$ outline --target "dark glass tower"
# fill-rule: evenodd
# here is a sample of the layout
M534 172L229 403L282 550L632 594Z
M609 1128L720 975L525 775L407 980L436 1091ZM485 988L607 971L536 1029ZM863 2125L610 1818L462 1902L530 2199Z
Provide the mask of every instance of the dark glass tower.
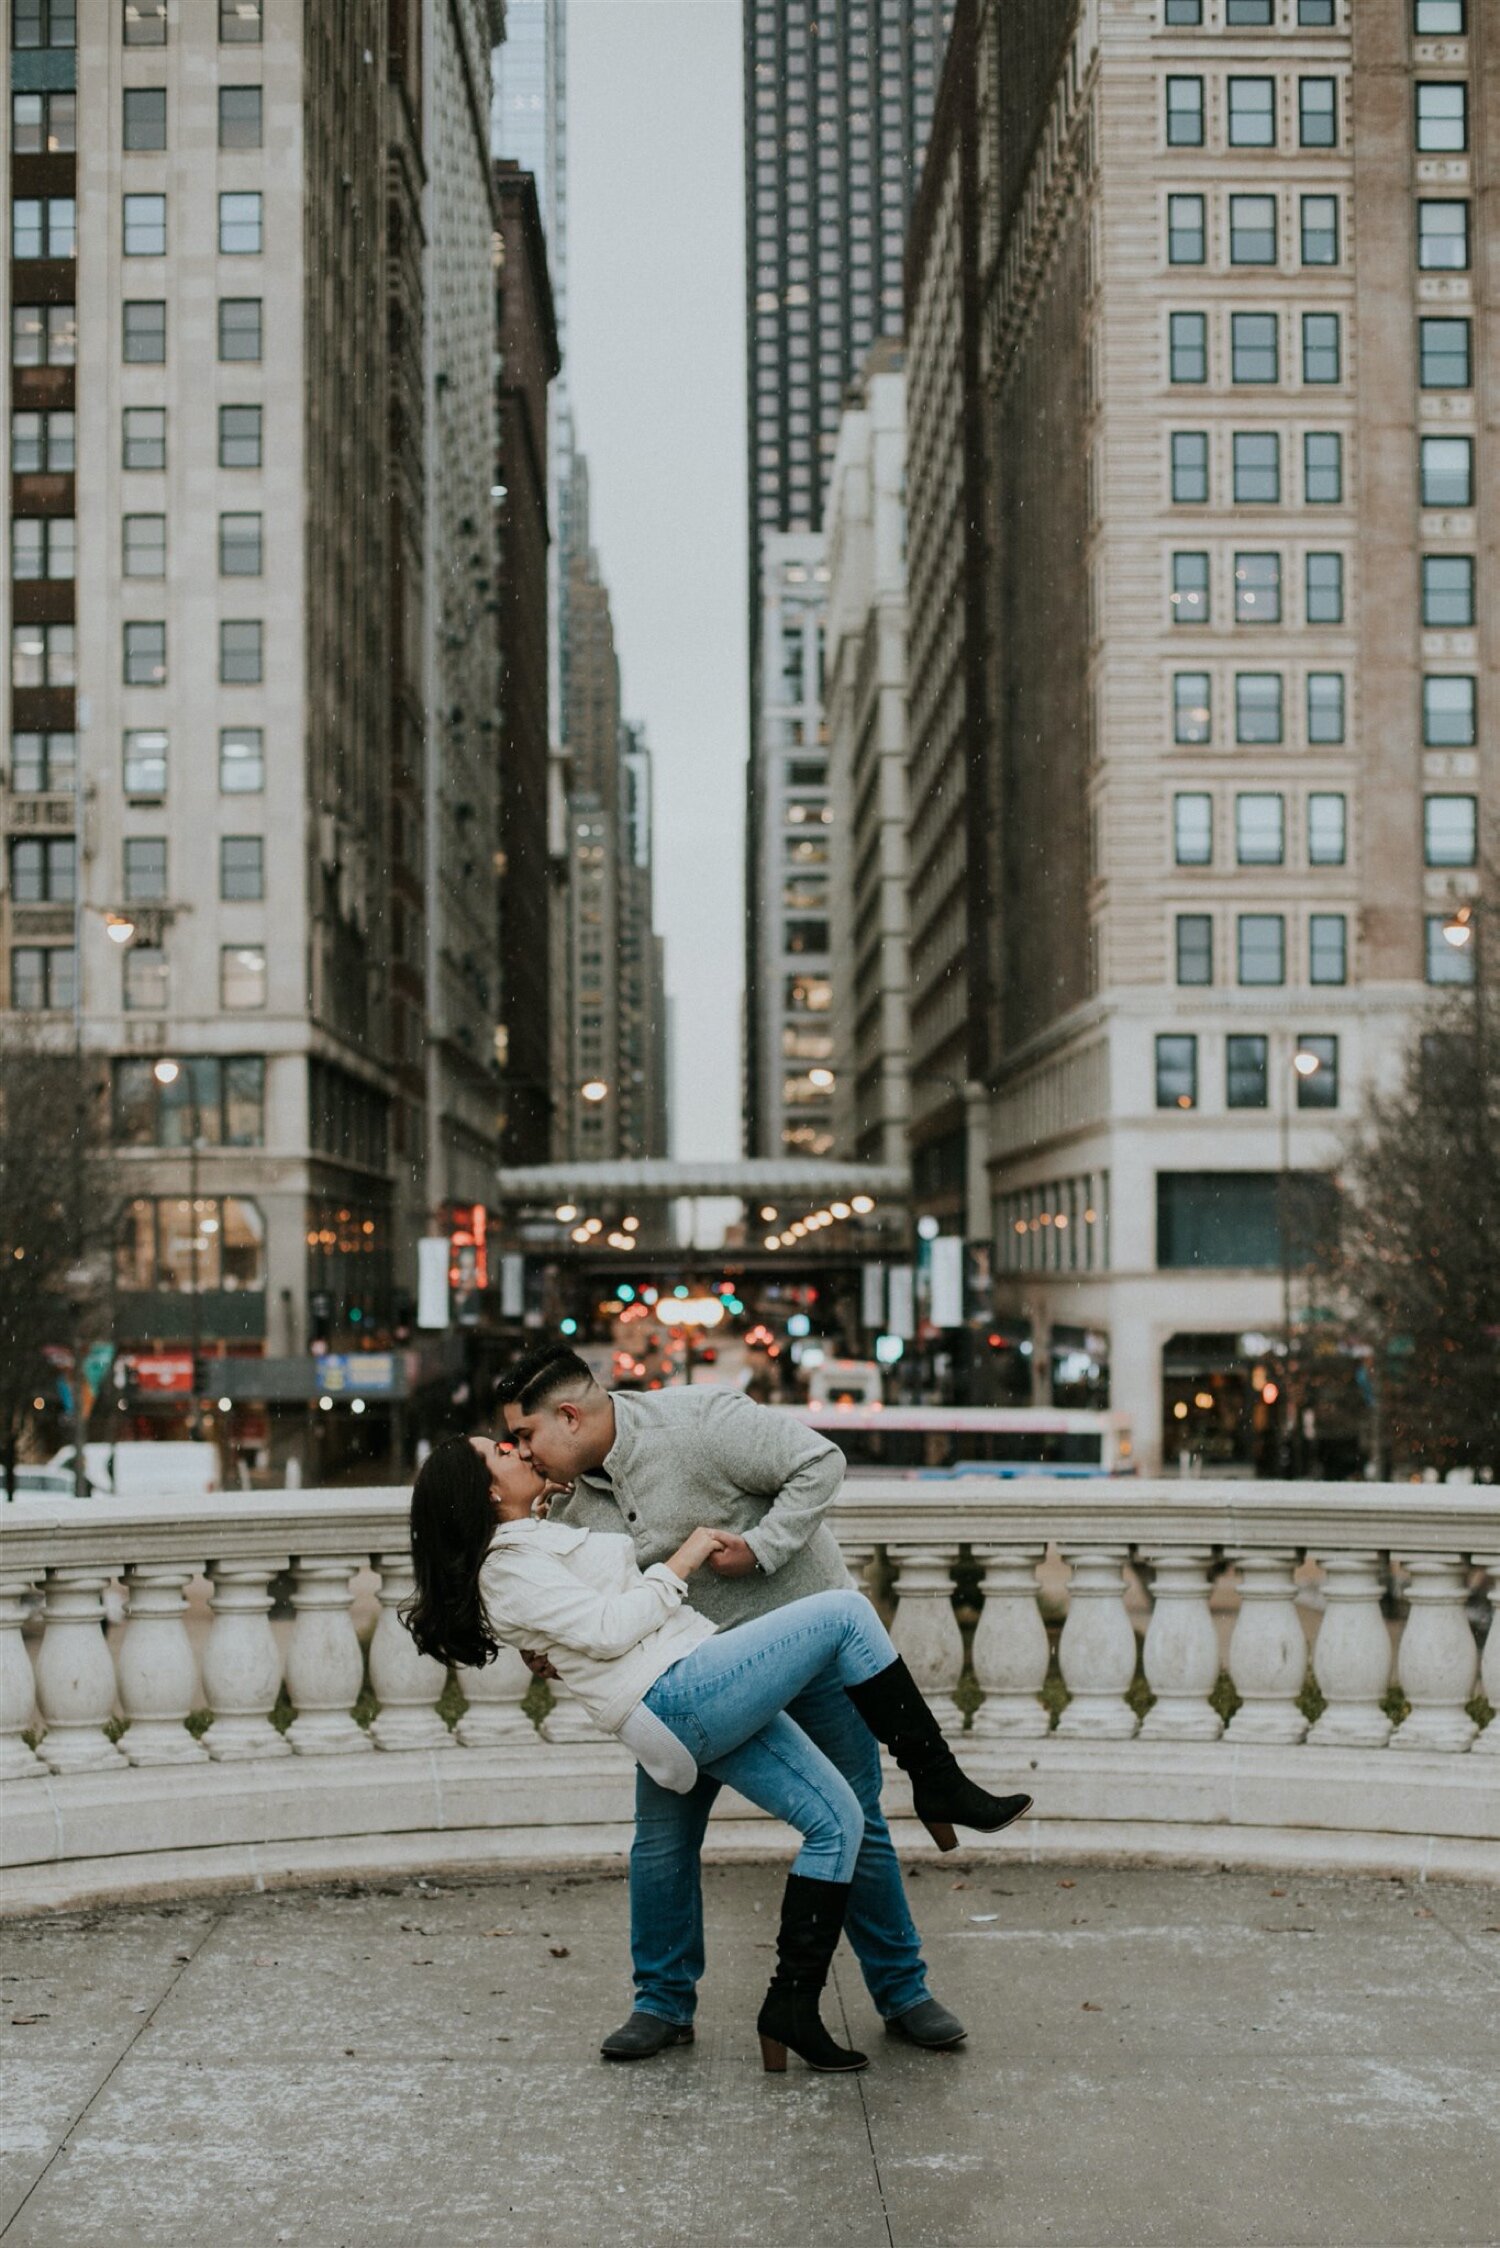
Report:
M776 984L784 983L782 900L769 871L780 864L780 839L763 831L780 818L781 775L774 762L791 743L789 728L769 718L763 620L764 540L773 533L821 531L824 491L833 456L843 390L877 337L902 331L904 237L930 124L951 10L950 0L744 0L751 690L752 735L747 832L746 1146L753 1153L777 1154L793 1144L814 1152L817 1138L784 1139ZM798 723L799 788L806 790L819 740L804 716Z

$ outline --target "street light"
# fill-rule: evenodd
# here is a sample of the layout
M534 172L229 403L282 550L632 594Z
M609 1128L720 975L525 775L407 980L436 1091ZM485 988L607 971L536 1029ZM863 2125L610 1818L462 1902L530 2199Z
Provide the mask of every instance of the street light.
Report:
M201 1109L193 1072L189 1066L186 1076L189 1105L189 1216L191 1248L190 1387L190 1409L195 1415L198 1399L201 1338L201 1248L202 1228L199 1221L198 1163L201 1141ZM154 1080L164 1088L173 1085L183 1073L182 1066L174 1057L162 1056L153 1065Z
M836 1082L833 1071L825 1067L819 1066L811 1068L808 1072L808 1082L814 1088L821 1091L831 1090Z
M1462 952L1470 945L1474 934L1474 921L1472 904L1464 903L1443 923L1442 933L1445 940L1454 950Z
M609 1086L605 1081L596 1078L586 1081L580 1088L580 1097L591 1104L597 1104L608 1098Z
M1287 1081L1280 1103L1280 1202L1278 1226L1282 1290L1283 1389L1283 1470L1291 1470L1296 1410L1292 1372L1291 1245L1290 1234L1290 1132L1292 1081ZM1307 1082L1322 1066L1319 1055L1299 1043L1294 1045L1290 1058L1291 1070L1296 1081Z
M105 932L108 940L117 946L123 948L131 944L136 934L136 923L127 915L111 911L104 914Z

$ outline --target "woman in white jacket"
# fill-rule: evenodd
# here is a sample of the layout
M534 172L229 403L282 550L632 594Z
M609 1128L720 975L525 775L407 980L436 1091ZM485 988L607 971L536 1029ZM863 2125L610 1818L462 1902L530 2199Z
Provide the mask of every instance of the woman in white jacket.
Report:
M839 1940L864 1817L849 1782L784 1712L815 1676L831 1667L865 1721L911 1777L916 1811L942 1848L954 1848L956 1822L993 1833L1029 1808L1029 1796L993 1797L965 1777L869 1601L852 1590L815 1593L723 1632L688 1605L689 1581L723 1542L715 1529L695 1529L669 1560L640 1572L631 1539L547 1522L545 1478L517 1454L476 1437L442 1444L424 1463L413 1490L411 1521L415 1592L403 1616L418 1646L441 1661L476 1666L493 1659L501 1643L542 1652L601 1728L618 1736L659 1783L687 1793L703 1768L796 1829L804 1837L784 1894L776 1972L758 2021L764 2066L784 2070L788 2047L820 2071L864 2068L866 2056L839 2047L820 2023L817 2004Z

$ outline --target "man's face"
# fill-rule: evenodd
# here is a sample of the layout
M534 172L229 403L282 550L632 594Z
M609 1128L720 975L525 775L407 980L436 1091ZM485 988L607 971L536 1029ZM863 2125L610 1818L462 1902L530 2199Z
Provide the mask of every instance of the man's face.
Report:
M507 1429L521 1458L534 1466L551 1481L559 1484L571 1482L582 1469L598 1463L584 1456L588 1449L581 1433L581 1416L578 1404L568 1399L557 1399L526 1411L515 1402L505 1404L504 1411Z

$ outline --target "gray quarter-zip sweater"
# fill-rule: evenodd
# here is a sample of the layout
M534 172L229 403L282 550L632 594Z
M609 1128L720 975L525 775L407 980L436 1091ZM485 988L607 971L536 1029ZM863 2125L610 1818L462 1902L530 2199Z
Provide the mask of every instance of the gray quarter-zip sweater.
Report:
M845 1462L839 1449L792 1414L760 1406L734 1390L682 1387L653 1392L614 1392L616 1438L600 1472L578 1479L571 1497L553 1502L551 1520L632 1536L641 1570L668 1558L692 1529L704 1524L744 1536L760 1565L751 1575L720 1579L709 1566L694 1574L688 1596L691 1606L725 1629L815 1591L848 1588L851 1580L825 1516L842 1482Z

